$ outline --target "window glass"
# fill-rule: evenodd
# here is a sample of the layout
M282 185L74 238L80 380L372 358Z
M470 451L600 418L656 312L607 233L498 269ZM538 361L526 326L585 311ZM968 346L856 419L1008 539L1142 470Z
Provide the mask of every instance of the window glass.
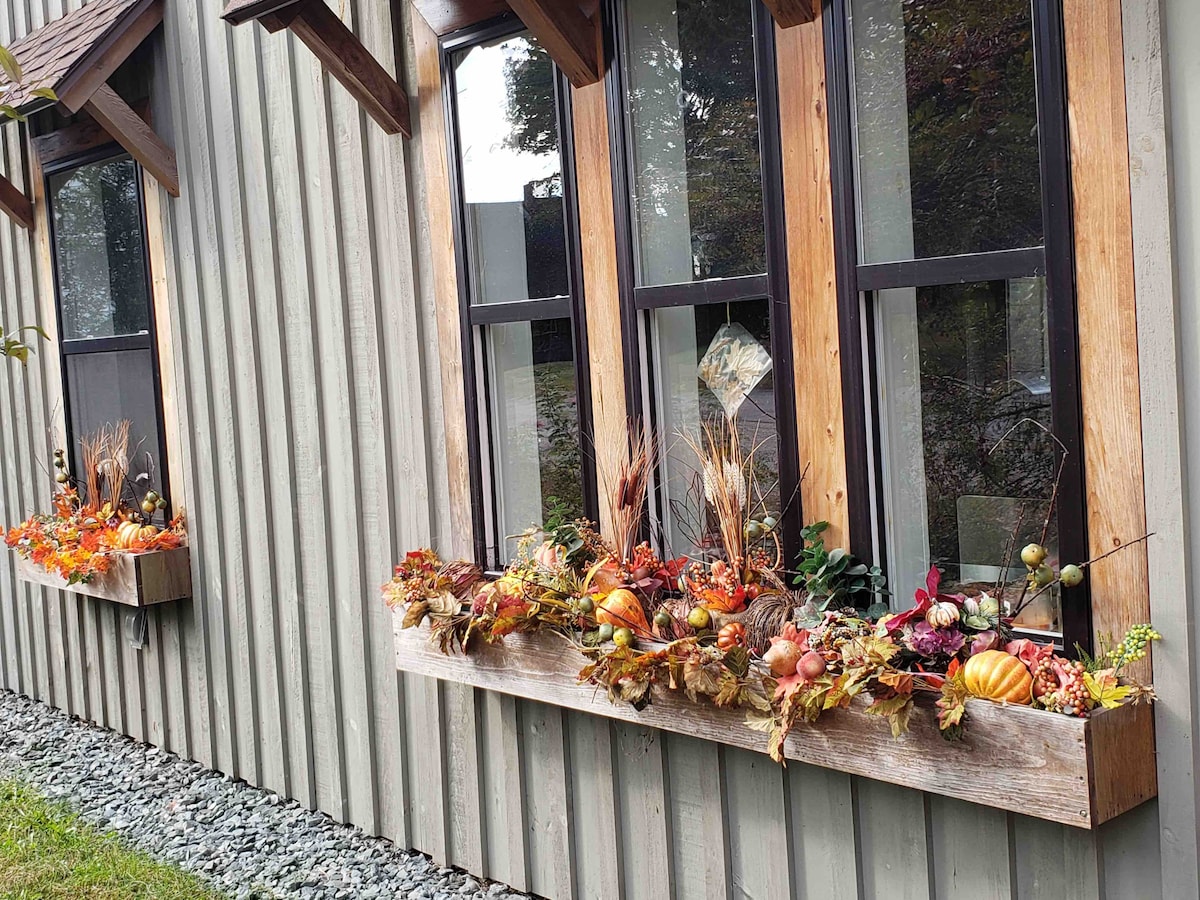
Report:
M89 438L102 428L114 425L124 420L130 420L127 470L129 483L138 499L150 489L162 489L161 467L156 400L157 388L151 350L128 350L126 351L73 354L66 356L68 403L71 429L76 441Z
M1005 596L1015 601L1026 571L1017 555L1008 569L1004 565L1007 550L1041 538L1060 457L1047 430L1052 425L1045 281L1037 277L1010 281L882 291L876 301L880 403L891 581L901 593L922 582L931 563L942 569L947 589L991 590L998 581L1012 583ZM1017 625L1058 631L1057 597L1028 608ZM1052 518L1045 542L1054 568L1059 566L1057 528Z
M755 475L767 513L779 517L779 444L776 424L768 300L763 299L736 303L657 309L652 314L652 336L657 377L656 405L658 432L665 447L662 499L663 531L672 555L703 553L703 495L695 483L697 460L683 434L697 435L703 422L726 418L726 406L732 398L737 407L734 419L745 454L755 451ZM717 360L716 354L725 350L734 350Z
M467 262L473 303L505 302L561 296L569 294L563 199L563 178L558 135L554 68L549 56L533 37L525 33L474 46L452 56L457 109L457 128L463 191Z
M638 286L650 286L765 273L766 265L752 13L750 0L640 0L626 4L626 66L628 133L632 156L631 167Z
M850 0L861 258L865 264L1039 246L1043 240L1031 0Z
M503 561L512 558L519 536L532 526L551 526L583 516L582 467L576 373L571 323L568 318L487 326L484 330L487 394L486 413L490 422L493 465L493 495Z
M141 207L137 165L125 157L87 165L49 178L49 191L54 223L54 238L64 339L71 340L135 334L149 331L149 309Z

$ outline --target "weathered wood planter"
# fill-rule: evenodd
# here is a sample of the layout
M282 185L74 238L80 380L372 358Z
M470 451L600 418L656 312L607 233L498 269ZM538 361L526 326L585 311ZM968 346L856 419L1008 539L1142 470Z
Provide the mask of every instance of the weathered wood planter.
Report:
M909 732L895 740L885 719L863 713L860 707L826 713L816 725L799 725L786 742L785 756L794 760L1084 828L1094 828L1157 795L1152 708L1144 705L1099 711L1086 720L1034 709L973 700L969 703L966 736L962 742L947 742L939 732L931 696L912 716ZM651 704L640 712L626 704L612 704L603 691L576 682L584 661L560 636L510 636L501 647L486 647L470 656L445 656L428 643L428 628L401 629L399 614L394 619L398 669L765 753L767 736L745 727L743 713L690 702L684 697L657 691Z
M70 585L63 579L29 560L16 556L16 576L22 581L98 598L137 608L183 599L191 598L192 590L189 548L180 548L138 554L130 553L117 553L108 571L86 583Z

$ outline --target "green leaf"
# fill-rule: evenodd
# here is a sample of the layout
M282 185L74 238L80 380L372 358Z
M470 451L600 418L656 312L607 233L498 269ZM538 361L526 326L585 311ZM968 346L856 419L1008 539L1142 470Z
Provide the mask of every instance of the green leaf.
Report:
M40 87L32 90L31 94L35 96L55 102L59 99L56 93L53 89L46 87Z
M0 113L12 119L23 123L27 121L27 117L22 114L14 107L8 104L0 105Z
M14 56L6 47L0 46L0 67L12 82L19 84L23 79L23 73L19 64Z
M843 548L836 548L829 553L829 565L835 565L847 557L847 551Z

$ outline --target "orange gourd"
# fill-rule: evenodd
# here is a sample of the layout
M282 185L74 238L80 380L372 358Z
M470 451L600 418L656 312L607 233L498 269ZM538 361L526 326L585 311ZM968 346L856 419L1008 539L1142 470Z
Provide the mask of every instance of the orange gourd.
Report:
M1020 659L1000 650L990 650L972 656L966 663L963 669L964 680L967 688L973 696L1000 702L1026 705L1031 702L1032 677L1028 669Z
M610 593L596 607L596 619L601 624L611 624L614 628L629 627L638 635L644 637L651 637L650 628L643 607L633 592L625 588L618 588Z
M737 622L731 622L722 627L718 633L717 644L718 648L722 650L729 650L736 646L744 646L746 641L746 629L743 623Z

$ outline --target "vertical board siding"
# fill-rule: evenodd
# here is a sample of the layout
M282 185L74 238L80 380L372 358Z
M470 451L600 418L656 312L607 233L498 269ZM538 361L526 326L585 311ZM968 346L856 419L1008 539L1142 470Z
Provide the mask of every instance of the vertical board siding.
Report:
M442 111L433 35L407 5L351 0L332 4L388 69L400 64L420 111L414 142L384 135L290 34L225 26L211 5L168 0L157 79L178 157L183 197L172 201L153 186L149 205L158 310L164 316L174 492L190 521L195 599L150 613L148 647L135 650L126 638L126 612L108 604L19 584L8 553L0 554L0 684L260 784L478 874L553 898L998 898L1159 896L1157 806L1154 802L1092 834L964 802L941 798L797 763L784 770L758 755L394 671L390 617L377 592L402 550L434 540L448 547L466 540L461 478L466 453L453 395L462 390L457 348L452 236L448 236ZM0 440L0 520L9 525L47 503L51 486L44 467L62 414L56 349L44 344L27 367L0 365ZM0 220L0 322L38 322L53 332L53 300L44 230L32 234ZM819 32L780 31L784 59L807 89L785 94L785 116L808 143L784 148L792 182L822 187L815 149L824 145L818 66L795 55L820 50ZM80 3L24 0L0 12L0 42L7 42ZM608 226L586 235L588 291L602 292L614 276ZM29 183L20 128L0 128L0 169L39 198L40 182ZM577 92L577 135L597 142L604 136L603 85ZM794 283L829 291L821 260L795 261ZM792 195L790 211L824 230L825 216ZM585 202L600 216L612 195L592 184ZM617 294L595 326L615 334ZM844 493L812 500L843 518ZM607 147L585 158L595 175L606 171Z

